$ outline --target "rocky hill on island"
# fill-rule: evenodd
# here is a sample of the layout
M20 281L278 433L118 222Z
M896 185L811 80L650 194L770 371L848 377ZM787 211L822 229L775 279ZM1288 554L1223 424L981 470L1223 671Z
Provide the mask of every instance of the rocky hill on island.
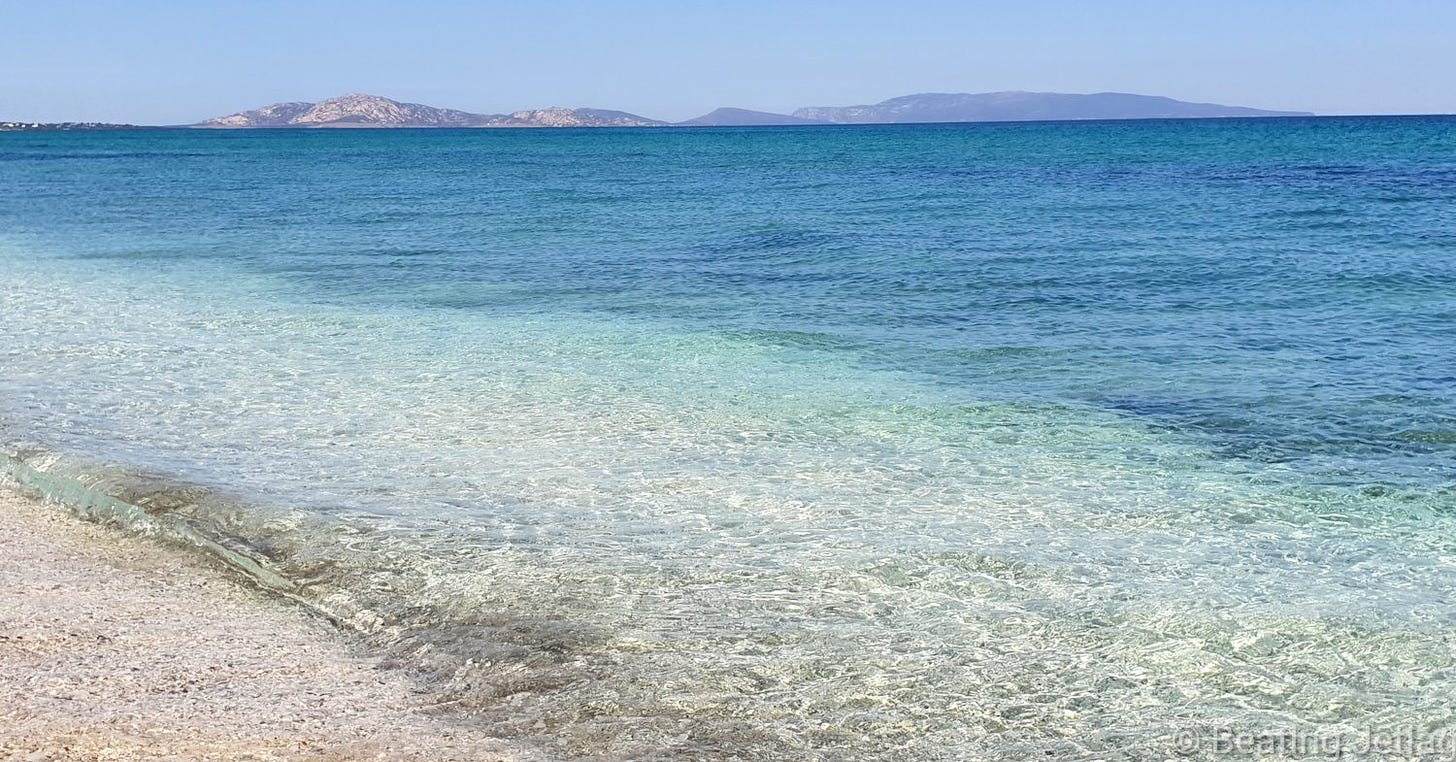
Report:
M279 103L204 121L193 126L208 128L263 128L436 127L596 127L659 126L666 123L619 111L581 108L575 109L556 107L503 114L480 114L411 103L403 103L379 96L360 94L350 94L314 103L302 102Z
M526 110L514 112L507 117L515 124L505 124L500 126L590 127L621 127L666 126L667 122L650 119L626 112L602 109L549 107L544 109Z

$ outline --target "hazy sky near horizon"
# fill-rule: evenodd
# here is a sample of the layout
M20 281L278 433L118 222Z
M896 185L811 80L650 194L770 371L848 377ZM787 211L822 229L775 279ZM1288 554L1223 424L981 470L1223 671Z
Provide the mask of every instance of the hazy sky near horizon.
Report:
M149 124L187 123L273 102L317 100L347 92L368 92L406 101L490 113L553 105L617 108L661 119L685 119L724 105L784 112L801 106L870 103L908 93L1013 90L1145 93L1197 101L1332 113L1456 113L1456 1L1450 0L985 0L838 0L700 2L691 0L493 2L346 0L0 0L0 119L118 121Z

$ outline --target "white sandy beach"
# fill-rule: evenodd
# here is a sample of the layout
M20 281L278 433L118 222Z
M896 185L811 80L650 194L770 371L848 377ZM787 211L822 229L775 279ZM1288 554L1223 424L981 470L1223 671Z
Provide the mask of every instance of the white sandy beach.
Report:
M429 711L430 696L413 688L405 675L379 668L322 621L291 604L266 595L207 560L71 516L60 507L30 500L0 485L0 760L266 760L283 759L492 760L520 758L507 745Z

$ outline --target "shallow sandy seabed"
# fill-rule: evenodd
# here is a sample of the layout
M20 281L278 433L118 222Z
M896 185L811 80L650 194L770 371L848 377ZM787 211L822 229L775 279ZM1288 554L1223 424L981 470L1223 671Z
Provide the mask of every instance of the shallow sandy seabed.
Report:
M430 696L413 688L405 675L379 668L324 622L291 604L268 596L204 559L77 519L58 507L23 498L0 483L0 760L499 760L531 757L450 718L430 713Z

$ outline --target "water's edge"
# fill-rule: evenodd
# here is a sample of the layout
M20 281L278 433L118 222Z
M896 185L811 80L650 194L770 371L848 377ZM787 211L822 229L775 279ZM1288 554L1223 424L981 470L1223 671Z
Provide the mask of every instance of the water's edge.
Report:
M120 528L132 534L211 557L241 575L257 587L296 603L343 629L361 630L353 624L360 621L358 610L349 612L299 595L299 584L274 569L268 558L248 547L241 538L221 536L205 530L189 518L210 501L222 502L205 488L170 482L161 477L135 473L116 467L98 466L28 444L0 443L0 486L12 486L22 494L55 504L83 519Z

